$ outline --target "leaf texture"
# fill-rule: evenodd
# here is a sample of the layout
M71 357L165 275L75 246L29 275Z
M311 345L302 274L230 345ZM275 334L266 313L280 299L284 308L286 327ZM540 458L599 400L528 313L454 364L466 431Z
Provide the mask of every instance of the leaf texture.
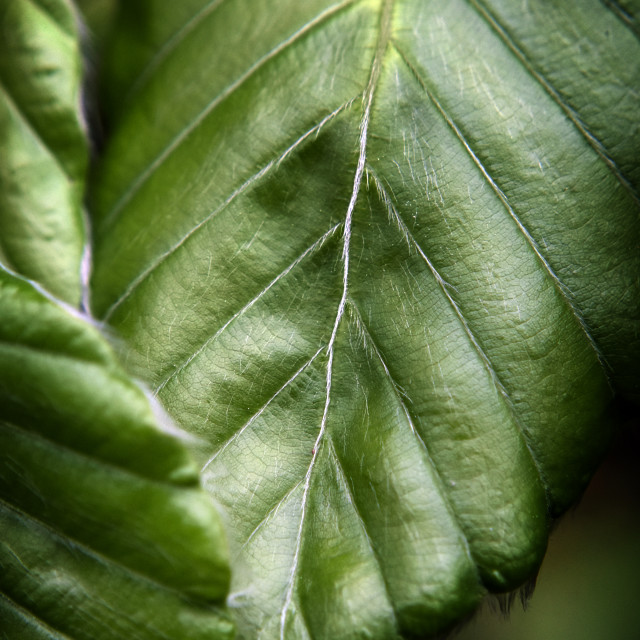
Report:
M0 273L0 574L0 631L3 638L121 639L166 638L178 639L231 638L234 629L223 608L229 580L228 552L219 517L199 485L198 470L185 445L185 437L164 417L155 414L142 390L123 372L101 334L83 318L46 294L42 288L3 269Z
M81 264L85 248L85 226L82 209L88 154L80 96L82 69L76 19L73 7L68 0L1 0L0 5L0 143L3 152L0 161L0 260L6 266L40 282L55 295L75 306L80 305L82 290Z
M583 3L385 0L282 2L227 0L189 3L191 13L180 18L152 1L124 11L114 61L131 51L132 68L112 81L116 96L128 89L92 195L97 239L92 297L96 314L112 323L129 344L128 363L152 376L158 396L180 425L203 439L203 481L226 514L234 561L233 596L242 638L385 638L436 634L466 616L485 593L513 590L534 575L544 553L550 522L578 498L611 437L604 416L614 388L637 394L639 293L638 97L640 41L621 4Z

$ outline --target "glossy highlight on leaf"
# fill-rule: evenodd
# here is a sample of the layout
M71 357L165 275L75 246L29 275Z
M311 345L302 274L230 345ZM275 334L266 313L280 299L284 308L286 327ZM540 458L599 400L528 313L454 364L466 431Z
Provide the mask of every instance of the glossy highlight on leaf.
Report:
M627 61L640 59L640 42L623 9L613 3L479 0L192 1L173 8L151 0L124 6L109 64L113 133L96 176L92 197L96 242L92 298L95 315L110 322L127 342L127 364L152 379L157 396L180 425L201 439L202 481L224 513L233 556L232 595L241 638L387 638L438 634L471 612L485 593L515 590L537 572L551 523L579 497L612 436L604 417L615 388L632 397L638 393L640 236L637 157L640 69Z

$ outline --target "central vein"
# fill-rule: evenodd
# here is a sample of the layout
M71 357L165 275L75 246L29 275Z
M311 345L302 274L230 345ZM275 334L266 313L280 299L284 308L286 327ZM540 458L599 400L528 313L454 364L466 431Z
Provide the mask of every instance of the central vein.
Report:
M284 640L284 634L287 615L291 602L300 553L302 536L312 472L319 452L319 447L325 433L330 403L335 345L338 330L346 308L349 282L350 248L353 217L365 170L368 133L372 103L382 64L382 60L390 38L392 12L394 0L383 0L378 41L368 83L363 96L363 114L360 124L359 153L352 191L345 219L342 252L343 278L343 288L327 350L327 361L325 395L325 403L319 431L313 448L312 459L305 477L301 508L301 518L297 536L294 557L289 577L285 599L281 614L280 627L280 639Z

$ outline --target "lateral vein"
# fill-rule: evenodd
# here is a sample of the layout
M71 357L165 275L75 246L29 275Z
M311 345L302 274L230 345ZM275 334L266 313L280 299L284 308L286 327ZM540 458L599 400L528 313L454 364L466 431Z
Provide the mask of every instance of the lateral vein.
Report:
M334 460L338 479L341 483L345 491L348 500L361 527L365 537L369 551L377 567L384 589L385 595L389 603L392 618L396 629L399 627L392 600L387 579L384 572L382 561L374 546L368 531L366 523L358 508L354 494L349 485L347 476L332 441L329 439L329 450Z
M216 11L226 0L212 0L202 8L185 23L176 30L171 37L165 41L150 59L137 78L127 93L124 102L128 103L131 99L150 78L161 64L207 17Z
M12 608L25 620L43 629L52 639L65 640L72 640L70 636L63 634L60 630L56 629L42 619L34 613L20 604L3 592L0 592L0 600L4 600L10 608ZM9 552L13 552L9 548Z
M250 301L234 314L211 336L192 354L159 384L154 393L155 395L159 394L169 381L175 377L182 371L213 342L236 320L248 311L271 289L276 285L302 262L306 258L314 253L321 248L324 244L336 231L343 223L338 223L333 226L303 252L291 263L265 286L258 294L254 295Z
M426 442L416 428L413 419L403 396L410 400L403 391L392 375L380 350L358 310L352 304L351 307L355 323L361 334L365 343L373 351L383 369L413 435L424 452L433 470L438 483L437 487L442 501L459 531L460 539L466 554L473 564L477 567L472 554L469 541L454 506L445 489L443 480L439 469L432 457Z
M170 593L185 601L185 594L177 588L171 586L158 581L154 577L146 575L127 565L123 561L107 555L83 542L67 533L52 523L41 518L25 510L18 505L9 502L0 497L0 509L12 512L14 516L32 523L54 538L56 542L67 547L70 551L78 553L101 565L108 571L121 571L129 578L150 586L164 593ZM215 605L208 603L203 606L212 611L216 609ZM158 629L153 630L166 640L171 640Z
M260 409L251 416L248 421L225 442L224 445L213 454L202 467L201 472L203 472L213 463L215 459L227 449L235 440L241 436L243 432L255 422L276 398L300 376L315 360L325 348L324 345L316 351L314 355L303 364L260 408Z
M116 310L150 275L157 268L174 253L193 235L229 206L232 202L265 176L271 170L278 167L281 162L309 137L320 132L321 128L343 111L350 108L354 101L353 98L341 105L308 130L291 144L276 158L271 160L257 172L251 176L228 196L226 200L213 210L202 220L194 226L173 245L166 251L155 259L146 269L136 276L121 295L109 308L104 316L104 322L108 321Z
M604 144L596 137L582 120L578 113L552 84L548 81L546 77L535 68L532 62L522 49L518 46L511 35L495 16L491 14L479 0L467 0L479 15L500 38L521 63L529 74L551 97L558 105L588 143L600 157L618 181L629 193L636 203L640 203L640 197L633 185L610 155Z
M403 51L394 42L394 47L415 78L444 120L459 140L486 181L499 199L532 250L556 289L577 321L594 353L602 366L610 386L611 382L608 374L609 366L591 334L588 325L575 305L567 288L555 272L549 262L543 254L537 242L517 214L506 195L495 181L473 149L460 129L447 112Z
M101 223L103 227L111 223L161 165L204 120L215 108L236 91L250 78L270 61L314 29L355 2L357 0L346 0L346 1L328 8L271 50L257 61L243 74L236 80L228 86L201 110L199 114L188 123L169 143L160 153L128 186Z
M549 499L547 491L548 484L545 480L540 464L531 446L526 434L526 429L519 416L512 398L487 354L481 345L459 306L448 289L456 290L450 283L445 280L428 257L411 232L395 207L388 193L377 176L372 170L368 168L368 173L372 178L382 201L388 209L390 215L396 223L403 237L409 246L414 248L427 265L462 327L472 347L479 357L483 365L508 411L528 452L533 465L536 470L541 486L544 489L548 507ZM385 371L389 372L383 362ZM382 359L378 350L378 356Z
M54 150L45 140L37 125L20 106L15 97L8 89L0 78L0 91L5 97L7 105L17 116L21 120L32 137L45 154L49 156L60 171L68 184L72 185L78 182L77 178L73 177L63 165L60 159Z

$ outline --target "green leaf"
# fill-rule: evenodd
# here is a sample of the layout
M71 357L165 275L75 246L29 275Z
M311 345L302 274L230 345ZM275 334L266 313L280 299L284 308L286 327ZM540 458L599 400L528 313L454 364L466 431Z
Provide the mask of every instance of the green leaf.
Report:
M75 4L82 15L90 34L89 39L90 55L98 58L105 41L110 37L113 20L117 12L117 0L75 0Z
M133 65L111 79L117 122L92 193L96 233L93 297L95 313L113 324L129 345L127 362L153 378L156 393L179 424L202 439L204 485L225 511L234 560L233 596L242 638L340 638L435 634L471 612L486 591L508 592L537 573L551 522L579 497L611 437L605 414L614 388L637 395L639 346L638 101L640 45L632 17L620 4L395 0L188 2L189 16L152 1L124 5L111 67L120 69L129 52Z
M69 0L0 0L0 146L2 153L0 164L0 262L41 283L55 295L74 305L79 305L82 291L81 265L85 244L85 228L82 209L88 153L81 110L80 87L82 72L75 12Z
M154 412L143 391L123 372L103 337L86 319L49 296L38 286L0 268L0 541L0 627L5 638L47 638L84 639L159 638L186 639L225 638L233 636L233 627L222 609L229 582L228 553L219 517L199 485L198 470L186 448L185 437L163 416Z

